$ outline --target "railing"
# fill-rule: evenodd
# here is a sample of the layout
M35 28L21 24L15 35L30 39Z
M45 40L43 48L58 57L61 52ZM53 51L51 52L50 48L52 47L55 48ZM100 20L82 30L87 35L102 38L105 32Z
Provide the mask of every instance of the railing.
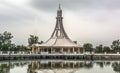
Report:
M113 54L109 54L105 53L101 54L95 53L65 53L67 52L63 53L55 53L41 52L40 54L36 53L31 53L33 52L27 53L22 53L18 52L20 53L9 53L11 54L7 53L0 53L0 56L4 55L8 56L7 55L15 56L20 55L22 56L27 55L34 55L32 56L37 55L44 55L48 56L57 55L90 55L103 56L109 56L116 55L120 55L119 53Z

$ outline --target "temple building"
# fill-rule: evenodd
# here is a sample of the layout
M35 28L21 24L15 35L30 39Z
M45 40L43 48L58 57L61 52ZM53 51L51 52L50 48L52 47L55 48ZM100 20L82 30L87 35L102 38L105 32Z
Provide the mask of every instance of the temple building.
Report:
M50 53L48 54L55 53L62 53L60 54L65 53L80 53L80 46L78 45L69 38L64 29L63 24L62 10L59 4L59 9L57 10L56 25L54 30L51 36L47 41L42 44L39 45L35 44L37 45L33 45L32 50L32 52L37 53L45 54Z

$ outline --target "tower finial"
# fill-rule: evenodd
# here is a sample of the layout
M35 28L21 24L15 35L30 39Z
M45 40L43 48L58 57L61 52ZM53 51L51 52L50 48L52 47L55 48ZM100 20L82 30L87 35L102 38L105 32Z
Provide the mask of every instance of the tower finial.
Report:
M61 4L59 2L59 8L61 11Z

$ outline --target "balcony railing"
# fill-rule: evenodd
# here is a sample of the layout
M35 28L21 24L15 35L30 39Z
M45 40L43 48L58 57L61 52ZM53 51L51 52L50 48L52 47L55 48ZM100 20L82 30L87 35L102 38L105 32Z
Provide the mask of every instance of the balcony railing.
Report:
M99 56L106 55L120 55L120 53L109 54L105 53L92 53L94 52L90 53L88 52L82 53L76 53L78 52L70 53L65 52L61 53L54 53L56 52L52 53L46 52L34 53L30 51L28 52L22 52L24 51L20 52L16 52L12 51L11 52L7 51L7 52L0 51L0 55L12 55L10 56L15 55L47 55L45 56L50 55L48 56L57 55L94 55L98 56L101 55Z

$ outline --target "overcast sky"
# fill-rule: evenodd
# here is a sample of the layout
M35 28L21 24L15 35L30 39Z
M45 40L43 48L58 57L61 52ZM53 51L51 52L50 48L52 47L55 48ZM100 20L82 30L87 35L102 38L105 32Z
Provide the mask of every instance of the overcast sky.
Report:
M120 0L0 0L0 33L7 31L11 32L13 34L14 38L12 39L14 43L19 44L23 44L27 45L27 40L30 34L36 35L39 36L39 39L45 41L50 37L54 29L56 22L56 11L58 8L58 4L61 3L61 7L63 11L64 22L63 20L65 30L69 37L73 40L77 40L80 45L81 45L88 42L93 44L95 46L100 44L107 45L111 45L111 43L112 41L120 38Z

